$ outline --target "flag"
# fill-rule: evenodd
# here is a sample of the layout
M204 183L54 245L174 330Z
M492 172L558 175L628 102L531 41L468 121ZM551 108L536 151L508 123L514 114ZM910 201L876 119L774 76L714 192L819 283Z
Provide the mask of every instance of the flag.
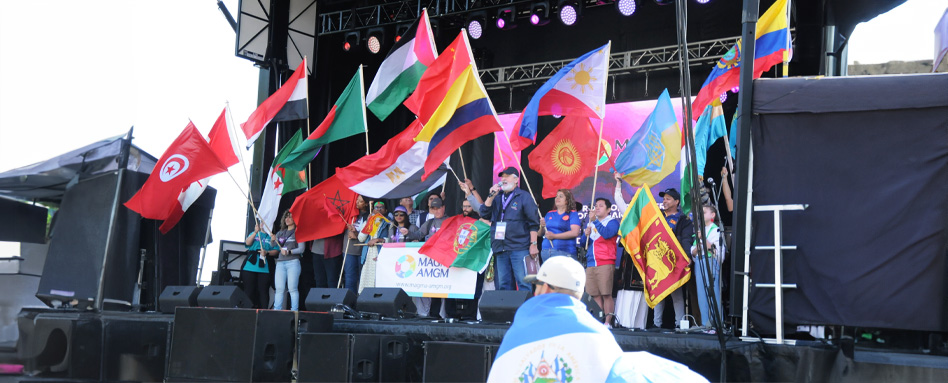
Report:
M208 143L191 122L168 148L157 162L156 166L140 190L129 200L124 205L130 209L137 212L144 218L160 220L166 220L174 214L176 209L182 209L178 198L183 190L190 187L190 183L207 178L215 174L226 171L226 167L219 160Z
M391 221L383 215L379 213L375 213L367 219L366 223L360 232L374 238L378 236L379 231L386 228L385 224L391 224Z
M442 224L441 229L437 232L419 249L419 253L425 255L443 265L451 267L461 267L476 271L480 273L484 271L489 263L491 251L489 238L490 230L490 225L470 217L454 216L445 220Z
M367 133L367 127L364 103L365 98L363 89L362 66L357 71L322 122L285 160L284 167L295 170L303 170L310 161L312 161L321 146L337 140L361 133Z
M682 136L667 89L665 89L657 101L655 108L639 129L633 134L625 148L617 157L615 161L615 170L623 175L623 179L634 186L657 183L673 172L680 159Z
M514 151L520 151L533 144L536 140L538 115L575 115L603 119L605 114L605 98L611 42L585 54L563 67L536 92L522 113L516 127L518 133L510 138Z
M349 190L335 176L331 176L322 182L296 198L290 210L297 224L296 237L298 243L335 236L344 232L345 223L334 217L343 212L353 212L357 194ZM349 223L353 214L349 213L343 213ZM331 211L330 207L335 207L335 211Z
M233 140L231 140L228 118L227 120L228 107L225 107L221 114L215 122L209 134L209 144L212 150L224 166L229 168L239 162L236 152Z
M716 100L707 106L694 127L697 171L699 176L703 176L706 162L708 149L720 138L727 134L727 129L722 106L720 100Z
M251 146L270 122L288 121L308 118L308 77L306 73L306 62L305 57L294 73L286 81L283 86L262 102L241 127L247 139L247 148Z
M466 68L474 66L474 62L469 43L463 29L458 36L435 60L426 70L419 81L415 91L409 98L405 100L404 105L416 115L423 125L427 124L433 113L438 109L451 87Z
M263 193L258 208L259 217L266 229L275 232L274 228L280 226L274 223L277 218L280 202L284 194L306 188L305 171L298 171L286 170L283 165L285 158L302 142L302 130L298 130L281 149L274 158L264 186Z
M457 149L467 142L483 135L502 130L500 123L480 80L473 63L465 68L453 83L435 111L427 122L421 120L424 126L414 140L429 142L429 146L422 179L426 179L434 171ZM468 42L464 34L464 43ZM419 92L425 90L419 86ZM448 55L442 55L439 59Z
M664 218L646 183L636 193L625 212L619 228L620 242L629 253L645 285L645 296L647 304L652 308L677 288L685 284L691 277L691 262Z
M940 20L937 24L934 31L934 45L935 49L934 53L933 68L932 72L937 72L938 69L941 63L948 53L948 9L946 9Z
M730 154L733 158L736 156L738 136L739 129L740 123L740 109L738 108L732 117L731 128L729 135L729 139Z
M758 20L756 30L754 70L753 77L755 79L778 63L789 61L791 52L788 13L789 0L777 0ZM739 84L740 67L742 62L741 41L739 40L717 63L699 91L692 104L692 112L694 116L699 115L712 100L718 98L723 93Z
M592 175L597 163L596 157L598 136L592 130L589 118L585 116L566 116L560 123L529 155L529 163L531 168L540 173L544 180L542 192L543 198L554 198L558 189L570 189L576 186L588 176Z
M203 193L205 191L209 181L209 177L205 179L193 182L185 189L180 192L177 198L178 206L172 210L171 214L161 224L159 228L162 234L167 234L180 220L180 219L187 210Z
M355 192L369 198L392 199L412 196L443 183L449 170L447 162L441 164L432 176L423 181L424 165L428 149L428 142L415 142L414 138L422 128L420 121L416 120L388 142L377 152L359 159L348 166L336 169L336 176L348 187Z
M427 67L432 64L437 56L432 32L426 8L423 8L422 16L414 23L408 29L395 44L388 55L380 66L366 94L366 105L380 120L384 121L398 105L402 103L416 87Z

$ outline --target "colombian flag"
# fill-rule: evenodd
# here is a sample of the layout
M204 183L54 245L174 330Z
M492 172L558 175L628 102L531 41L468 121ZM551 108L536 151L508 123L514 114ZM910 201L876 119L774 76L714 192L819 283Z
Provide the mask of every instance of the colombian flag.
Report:
M619 228L620 241L631 257L635 266L644 282L646 302L652 308L677 288L685 284L691 277L690 260L667 223L652 195L649 187L646 183L637 192L625 212Z
M463 144L480 136L502 130L501 125L479 78L476 68L471 60L452 82L437 108L426 122L419 115L419 119L423 121L424 127L415 138L416 142L429 142L427 157L424 167L425 171L422 180L426 179L428 175L437 170L450 155ZM462 30L460 38L467 45L466 31ZM438 60L449 55L443 53Z
M790 61L790 38L788 16L789 0L777 0L758 20L756 31L754 71L753 79L759 78L762 73L770 69L776 64ZM729 89L739 85L739 76L742 59L742 53L740 49L741 42L739 40L718 62L701 88L692 105L692 114L696 119L711 101L717 98Z

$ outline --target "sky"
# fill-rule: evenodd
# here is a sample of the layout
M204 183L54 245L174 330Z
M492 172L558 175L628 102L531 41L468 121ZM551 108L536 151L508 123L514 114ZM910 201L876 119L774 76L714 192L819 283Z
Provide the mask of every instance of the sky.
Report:
M215 0L167 0L37 1L4 1L0 8L0 172L32 164L102 139L125 133L134 125L134 144L158 158L190 120L206 135L227 101L236 123L244 122L256 105L258 71L250 61L234 56L235 34L218 9ZM898 8L856 28L849 44L849 62L876 63L897 60L931 60L933 56L933 29L948 4L947 0L910 0ZM203 281L207 281L216 263L219 240L241 240L244 234L246 182L238 187L228 175L215 176L209 184L219 190L211 228L215 242L208 246ZM19 254L18 245L0 242L0 257ZM237 165L230 170L237 181L245 180L244 171ZM223 1L236 17L237 0Z

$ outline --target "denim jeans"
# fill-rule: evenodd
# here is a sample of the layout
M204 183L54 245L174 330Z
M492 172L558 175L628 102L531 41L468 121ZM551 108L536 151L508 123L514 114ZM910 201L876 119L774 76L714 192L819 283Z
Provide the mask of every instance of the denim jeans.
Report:
M546 262L550 258L554 256L567 256L575 259L577 258L575 254L572 254L566 251L555 249L542 249L540 255L543 262Z
M301 265L299 259L284 261L276 261L275 281L276 289L274 297L274 310L283 310L284 296L286 291L289 290L291 307L291 311L298 311L299 303L299 294L298 287L301 270Z
M525 267L523 261L525 257L529 255L529 250L517 250L513 251L505 251L494 253L496 260L496 276L497 290L522 290L531 291L531 285L523 281L525 274Z
M720 264L712 258L706 257L695 257L695 264L694 268L697 279L697 286L698 304L701 316L703 326L711 326L712 324L709 308L708 297L705 288L706 279L712 285L712 289L716 303L719 318L722 313L720 270ZM705 269L708 265L706 264L710 264L711 272L711 278L708 277Z
M360 255L345 254L343 270L345 282L344 283L344 287L349 289L354 293L358 294L358 290L361 273Z

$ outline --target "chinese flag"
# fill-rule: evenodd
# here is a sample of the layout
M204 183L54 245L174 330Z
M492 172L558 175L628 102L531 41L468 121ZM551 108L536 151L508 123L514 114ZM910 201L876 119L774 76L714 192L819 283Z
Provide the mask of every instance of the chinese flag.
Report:
M542 194L543 198L554 198L557 190L564 188L569 189L575 187L585 178L592 175L597 161L596 157L598 136L593 130L589 118L584 116L565 116L558 126L529 154L529 166L543 176L543 185Z
M330 237L343 233L346 224L340 219L340 215L348 222L355 213L355 202L358 195L347 188L336 176L332 176L296 198L290 210L297 224L296 235L297 242L303 242Z
M191 122L164 153L143 186L124 206L139 213L143 218L162 220L168 219L176 210L182 210L178 198L182 191L188 189L193 182L202 180L216 174L226 171L226 167L222 164L208 143Z

